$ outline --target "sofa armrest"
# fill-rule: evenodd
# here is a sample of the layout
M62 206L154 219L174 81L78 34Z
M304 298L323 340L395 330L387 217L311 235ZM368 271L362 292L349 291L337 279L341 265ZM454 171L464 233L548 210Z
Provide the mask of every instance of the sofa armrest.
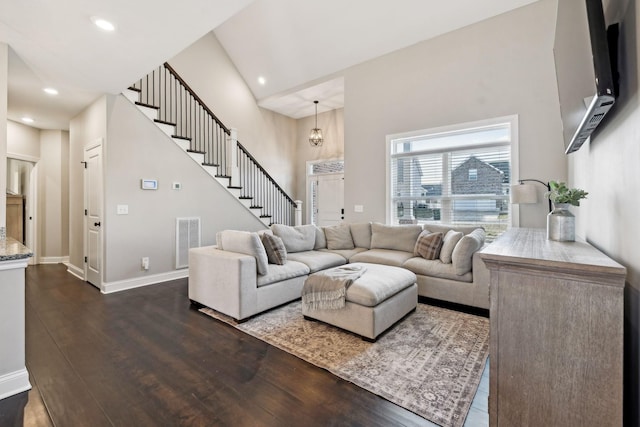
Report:
M222 250L210 246L190 249L189 254L189 298L208 307L239 320L255 314L257 310L257 270L256 261L253 256Z
M472 259L472 265L473 283L475 284L474 301L476 306L489 309L489 287L490 273L484 262L480 256L480 253L486 245L474 253Z

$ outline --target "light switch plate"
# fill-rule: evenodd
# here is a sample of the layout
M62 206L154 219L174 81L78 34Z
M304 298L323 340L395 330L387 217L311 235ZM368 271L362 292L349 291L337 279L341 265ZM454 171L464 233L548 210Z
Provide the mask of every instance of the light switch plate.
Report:
M128 205L117 205L117 215L127 215L128 213Z
M363 205L354 205L354 212L359 213L360 213L364 212L364 208Z

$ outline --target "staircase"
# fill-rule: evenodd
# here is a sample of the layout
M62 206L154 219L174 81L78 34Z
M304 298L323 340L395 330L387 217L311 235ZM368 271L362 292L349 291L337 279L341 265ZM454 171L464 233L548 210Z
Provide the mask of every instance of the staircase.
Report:
M196 162L267 226L276 223L290 225L301 224L301 202L294 201L276 182L237 139L236 131L225 126L169 64L165 63L129 87L123 94Z

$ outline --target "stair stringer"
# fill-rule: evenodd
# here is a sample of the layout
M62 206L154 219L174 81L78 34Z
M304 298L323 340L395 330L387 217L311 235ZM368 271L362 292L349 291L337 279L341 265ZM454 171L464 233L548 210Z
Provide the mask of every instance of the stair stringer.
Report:
M251 207L251 202L247 203L247 199L240 199L240 191L235 188L228 188L230 185L231 178L218 176L218 166L204 165L204 153L189 152L189 141L179 138L172 137L175 133L175 126L162 123L155 122L159 110L136 104L139 96L139 92L128 89L121 94L127 99L145 116L148 121L159 129L170 140L181 149L184 154L191 158L196 165L203 170L220 186L229 194L265 227L269 227L270 223L270 217L263 217L263 210Z

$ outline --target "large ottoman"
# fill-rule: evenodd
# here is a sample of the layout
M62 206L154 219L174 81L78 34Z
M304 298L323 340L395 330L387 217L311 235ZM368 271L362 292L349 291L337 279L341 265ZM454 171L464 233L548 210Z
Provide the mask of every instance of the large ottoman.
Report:
M415 274L403 268L383 265L364 263L349 264L366 267L365 272L347 288L345 307L338 309L316 309L306 308L303 303L302 311L306 320L315 319L357 334L370 341L375 341L379 335L411 311L416 309L418 296Z

